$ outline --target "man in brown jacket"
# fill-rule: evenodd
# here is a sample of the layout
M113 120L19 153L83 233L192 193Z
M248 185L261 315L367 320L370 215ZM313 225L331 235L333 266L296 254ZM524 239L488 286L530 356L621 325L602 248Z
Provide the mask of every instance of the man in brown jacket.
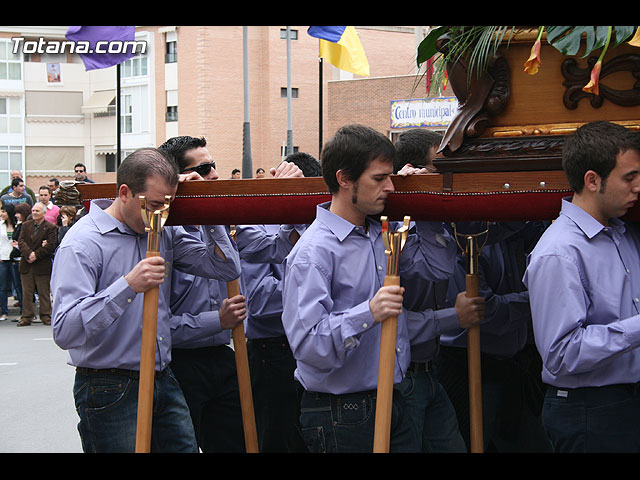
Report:
M18 326L30 326L35 314L34 295L38 291L39 301L39 313L41 321L46 325L51 325L51 311L50 278L52 270L52 256L55 250L57 239L57 227L44 219L46 208L42 203L38 202L32 208L32 218L23 222L18 243L21 256L19 267L23 292L23 305L22 314Z

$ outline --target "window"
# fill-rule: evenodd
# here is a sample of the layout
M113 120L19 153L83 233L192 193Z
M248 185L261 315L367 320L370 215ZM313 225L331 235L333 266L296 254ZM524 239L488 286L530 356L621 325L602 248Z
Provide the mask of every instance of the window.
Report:
M13 54L13 43L7 40L0 39L0 80L21 80L21 67L20 54Z
M178 120L178 107L176 106L167 106L166 117L166 121L169 122L173 122Z
M147 69L147 54L139 54L126 61L121 64L121 77L124 78L146 76L148 72Z
M133 118L132 103L132 99L131 95L122 95L121 120L121 133L133 133Z
M298 38L298 31L293 29L290 29L290 36L291 40L297 40ZM287 37L287 32L286 28L284 28L280 30L280 38L282 39L286 39Z
M291 97L294 98L298 98L298 88L291 88ZM286 87L282 87L281 90L281 97L283 98L287 98L287 89Z
M7 133L16 133L20 134L23 130L22 126L23 122L21 103L20 97L0 97L0 134Z
M9 174L10 170L19 170L24 171L23 158L23 148L20 146L14 146L0 145L0 173L6 173L7 180L10 181Z
M175 41L167 41L166 44L165 59L165 63L173 63L177 62L177 42Z

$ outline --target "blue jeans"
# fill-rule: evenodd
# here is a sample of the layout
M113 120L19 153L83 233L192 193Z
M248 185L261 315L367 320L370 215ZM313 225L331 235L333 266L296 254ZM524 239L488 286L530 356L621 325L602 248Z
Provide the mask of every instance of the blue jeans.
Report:
M640 385L616 385L600 387L589 387L574 389L560 389L549 385L544 401L542 415L542 422L551 440L554 452L565 453L607 453L640 452Z
M424 363L422 369L409 369L404 379L400 385L400 390L405 397L406 411L407 415L410 419L416 435L422 441L422 451L426 453L467 453L467 447L459 430L456 413L445 391L431 371L427 371L424 367Z
M338 395L305 391L302 396L300 422L303 436L310 453L373 453L375 422L376 391L362 392ZM390 446L389 453L409 452L416 453L420 451L418 442L405 411L404 396L394 387L392 409Z
M74 390L76 409L80 419L78 426L84 452L90 453L106 453L110 452L127 453L135 452L137 421L138 389L139 383L137 378L105 371L87 373L77 370L75 379ZM167 368L155 378L154 387L151 452L163 452L196 453L198 449L188 408L181 390L171 371Z

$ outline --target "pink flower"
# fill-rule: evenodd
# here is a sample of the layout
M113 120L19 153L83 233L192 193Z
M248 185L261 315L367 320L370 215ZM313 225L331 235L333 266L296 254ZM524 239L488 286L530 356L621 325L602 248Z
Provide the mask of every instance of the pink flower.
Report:
M599 78L602 67L602 60L598 60L594 66L591 73L591 77L589 83L582 88L583 91L597 95L599 94Z
M540 55L541 45L541 41L539 37L532 47L530 55L528 59L524 65L524 70L527 74L531 75L535 75L538 71L541 64Z

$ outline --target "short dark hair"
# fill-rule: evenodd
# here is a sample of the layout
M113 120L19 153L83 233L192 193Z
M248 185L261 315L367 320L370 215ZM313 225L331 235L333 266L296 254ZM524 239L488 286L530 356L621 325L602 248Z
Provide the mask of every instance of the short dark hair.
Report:
M434 147L438 148L442 140L442 134L425 129L415 128L403 132L399 135L396 141L397 160L394 168L394 172L398 171L407 164L411 164L414 167L425 167L431 163L428 158L430 149Z
M58 179L54 177L55 178L51 178L48 180L54 183L54 185L59 186L59 181Z
M76 167L82 167L86 173L86 166L82 163L76 163L74 166L74 171Z
M396 156L395 148L390 140L381 133L368 126L355 124L345 126L339 129L333 138L324 145L320 158L323 177L330 193L336 193L339 188L336 173L341 169L350 181L356 181L368 167L371 161L377 158L394 163Z
M287 157L285 161L293 163L301 169L305 177L318 177L322 176L322 169L317 159L310 154L303 152L295 152Z
M256 169L256 174L261 172L265 172L265 170L261 167L260 167Z
M51 194L51 189L47 185L44 185L40 186L38 191L45 189L46 190Z
M196 148L205 147L207 144L205 137L198 138L189 136L179 136L170 138L157 148L158 150L169 153L177 164L179 172L183 172L185 168L187 168L190 162L185 156L186 152Z
M24 181L22 178L18 177L12 179L11 186L14 187L18 186L21 182L24 183Z
M173 187L178 184L178 171L176 163L170 155L164 151L153 148L143 148L133 152L124 159L117 170L117 188L120 189L121 185L126 184L134 195L146 191L146 185L147 179L155 175L163 179L169 186Z
M232 174L239 173L241 172L241 170L236 168L237 169L233 169L232 172Z
M618 153L631 149L640 150L640 134L634 132L619 124L606 121L594 121L583 125L577 129L575 133L567 137L564 144L562 158L562 166L567 176L569 184L575 193L580 193L584 187L584 176L587 171L592 170L600 176L604 183L616 165Z

